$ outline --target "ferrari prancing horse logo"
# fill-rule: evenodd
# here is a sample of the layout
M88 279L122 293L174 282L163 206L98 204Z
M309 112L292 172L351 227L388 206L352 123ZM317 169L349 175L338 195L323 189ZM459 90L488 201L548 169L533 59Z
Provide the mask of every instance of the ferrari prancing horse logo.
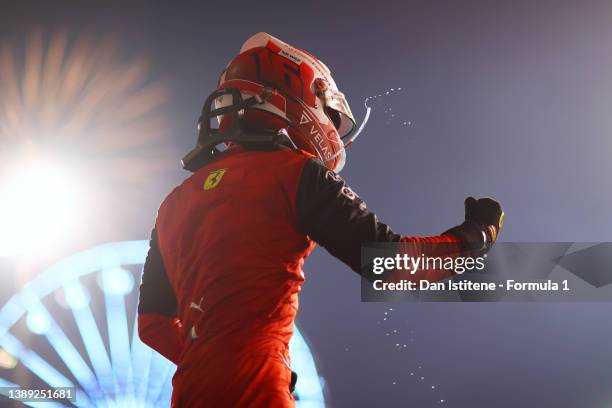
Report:
M205 181L203 187L204 190L210 190L216 187L217 187L224 175L227 169L220 169L210 172Z

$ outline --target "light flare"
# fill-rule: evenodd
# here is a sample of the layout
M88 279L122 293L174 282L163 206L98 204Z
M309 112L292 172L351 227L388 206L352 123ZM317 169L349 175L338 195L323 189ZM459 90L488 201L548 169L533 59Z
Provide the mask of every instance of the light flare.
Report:
M172 146L171 91L168 82L157 79L150 62L137 51L124 49L117 39L36 31L23 38L12 38L0 43L0 184L0 255L33 255L43 247L60 246L79 220L68 220L65 216L81 214L87 225L87 242L115 239L117 231L127 228L126 219L133 225L148 225L163 194L174 182L179 169L179 152ZM48 161L62 164L64 174L57 176L55 168L43 168ZM80 199L96 205L79 209L74 207ZM34 167L23 170L23 163ZM7 179L10 172L16 180Z
M86 194L72 173L53 163L40 161L33 163L25 163L4 176L0 181L0 256L19 255L43 255L74 238L80 223L79 217Z

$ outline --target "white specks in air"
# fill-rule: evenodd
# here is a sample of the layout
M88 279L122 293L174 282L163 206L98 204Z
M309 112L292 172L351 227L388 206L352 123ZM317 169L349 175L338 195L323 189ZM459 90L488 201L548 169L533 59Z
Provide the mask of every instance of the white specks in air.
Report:
M373 107L369 106L368 101L378 99L384 97L389 97L398 92L398 91L402 91L402 87L394 87L387 90L381 93L366 97L364 101L364 104L367 110L365 118L357 132L358 135L364 127L366 122L368 121L370 112ZM388 125L394 124L397 119L398 113L392 113L392 108L388 106L383 110L386 118L385 123ZM400 126L406 127L412 125L411 121L406 120L399 122ZM393 102L392 98L389 102Z
M418 359L419 352L415 338L416 330L413 328L410 320L404 320L402 309L388 307L380 311L383 318L382 324L384 325L384 337L388 339L385 344L397 353L398 366L394 374L388 378L389 386L400 386L401 382L401 388L412 388L410 391L423 393L429 390L431 398L431 404L441 404L445 401L442 397L438 384L432 384L435 377L432 372L426 371L426 362Z
M364 105L366 109L366 112L362 121L355 133L346 141L344 147L348 147L351 143L355 141L360 134L368 123L372 108L368 105L368 101L371 99L381 98L383 95L381 92L380 94L366 97L364 101ZM399 87L396 89L391 87L390 90L385 92L385 95L389 95L391 93L396 91L400 91L402 89ZM337 151L336 155L340 154L344 149Z
M400 91L403 89L400 87L396 88L391 88L384 92L366 97L365 100L366 107L368 107L367 102L371 99L381 98L381 97L389 95L394 92L396 91Z

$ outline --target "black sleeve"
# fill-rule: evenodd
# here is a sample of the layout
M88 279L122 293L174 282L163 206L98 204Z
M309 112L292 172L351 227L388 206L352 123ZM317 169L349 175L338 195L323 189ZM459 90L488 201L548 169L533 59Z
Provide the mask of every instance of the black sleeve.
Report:
M140 295L138 308L138 312L143 314L152 313L169 317L176 317L177 311L177 303L175 294L168 277L157 242L157 234L155 228L151 233L150 247L145 262L143 269L142 280L140 288Z
M368 211L365 203L345 182L340 176L327 168L319 161L315 159L309 159L305 165L299 182L296 205L297 209L299 228L316 242L355 271L360 274L361 258L361 244L368 242L398 242L402 236L396 234L385 224L379 221L374 213Z

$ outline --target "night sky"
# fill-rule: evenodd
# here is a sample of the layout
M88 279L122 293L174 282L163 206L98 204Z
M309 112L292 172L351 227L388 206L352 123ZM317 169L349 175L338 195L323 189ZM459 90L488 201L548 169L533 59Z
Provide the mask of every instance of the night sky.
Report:
M124 3L2 1L0 9L0 41L18 44L32 29L94 36L115 35L126 53L144 54L150 59L155 76L171 83L173 91L168 111L173 131L168 141L176 151L187 153L196 142L195 124L204 99L213 89L221 70L250 35L262 30L314 54L328 65L359 121L365 115L364 98L382 94L368 103L373 109L369 124L351 149L342 175L382 220L403 235L434 235L462 222L464 197L489 195L500 200L507 215L502 241L612 241L612 3L603 1L392 1L276 2ZM612 405L612 329L610 304L470 304L360 303L359 277L322 250L316 250L307 262L298 323L311 344L326 382L329 407L552 407L597 408ZM153 197L142 205L140 218L124 217L119 207L108 223L119 227L113 232L92 232L66 253L108 241L147 238L158 205L170 188L188 175L181 169L179 153L163 178L146 179L141 187Z

